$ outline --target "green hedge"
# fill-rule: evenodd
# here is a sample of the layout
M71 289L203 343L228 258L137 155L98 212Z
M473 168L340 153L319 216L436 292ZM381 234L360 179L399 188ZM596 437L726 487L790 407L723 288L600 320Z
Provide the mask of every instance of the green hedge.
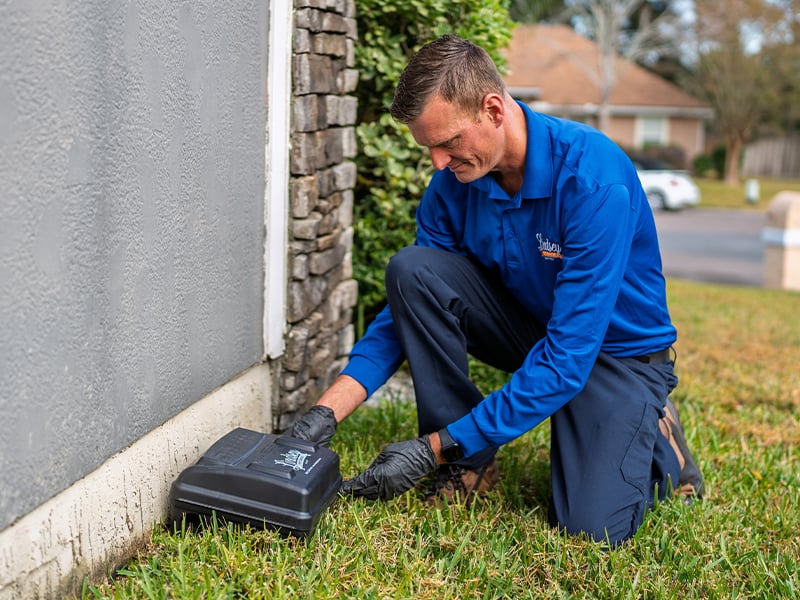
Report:
M500 52L509 42L513 25L508 12L508 2L501 0L359 0L356 5L359 39L355 51L356 67L361 75L357 89L359 116L357 131L359 150L357 158L358 176L355 192L353 265L355 278L359 281L359 335L382 305L384 296L384 271L389 258L399 249L413 242L415 231L415 210L433 170L426 150L417 146L406 127L395 122L388 113L396 83L410 56L425 43L447 33L455 33L480 45L488 51L502 69L505 63Z

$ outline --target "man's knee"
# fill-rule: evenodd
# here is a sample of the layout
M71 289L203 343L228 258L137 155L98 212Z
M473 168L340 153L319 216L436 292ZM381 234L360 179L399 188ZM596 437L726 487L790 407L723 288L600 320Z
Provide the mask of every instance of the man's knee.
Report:
M631 538L641 525L645 508L643 503L611 510L604 506L594 505L575 506L568 512L564 511L557 517L551 514L551 524L571 535L587 535L592 539L600 543L606 543L613 547Z
M415 276L422 267L429 265L431 257L436 257L437 254L443 252L431 248L416 246L409 246L403 248L390 258L389 262L386 269L385 276L387 287L392 284L405 281L411 276Z

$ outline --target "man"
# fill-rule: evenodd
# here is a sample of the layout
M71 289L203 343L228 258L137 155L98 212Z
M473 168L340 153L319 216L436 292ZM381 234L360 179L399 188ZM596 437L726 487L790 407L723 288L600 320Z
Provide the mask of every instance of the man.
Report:
M348 365L320 401L293 426L292 435L327 444L339 423L381 385L407 359L415 389L421 437L388 445L366 471L343 485L343 493L388 500L412 488L427 475L434 474L433 497L466 499L497 484L496 449L550 418L552 478L551 523L573 534L584 533L613 545L633 536L647 508L673 490L686 497L702 495L702 477L686 445L677 413L667 396L677 384L671 347L677 336L669 317L654 220L633 165L612 141L589 127L535 113L510 97L492 60L478 45L448 34L427 45L412 58L400 78L390 111L430 153L436 171L418 208L416 243L394 255L385 272L388 304L353 348ZM468 354L513 374L508 384L484 398L468 378Z

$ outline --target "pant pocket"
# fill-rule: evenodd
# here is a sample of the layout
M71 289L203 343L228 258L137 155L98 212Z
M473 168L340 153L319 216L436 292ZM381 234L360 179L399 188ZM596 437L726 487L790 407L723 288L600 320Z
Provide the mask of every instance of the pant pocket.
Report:
M639 414L639 422L631 439L621 464L621 471L624 480L645 495L650 495L648 488L652 480L653 451L658 431L658 416L656 408L645 403Z

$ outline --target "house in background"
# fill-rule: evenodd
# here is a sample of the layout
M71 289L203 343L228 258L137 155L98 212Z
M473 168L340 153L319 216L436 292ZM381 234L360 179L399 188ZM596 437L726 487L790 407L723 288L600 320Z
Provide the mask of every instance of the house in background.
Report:
M600 101L600 90L597 83L600 55L596 43L580 35L566 25L517 25L506 53L508 70L504 80L512 96L527 103L533 110L598 126L598 105ZM619 56L615 61L617 83L610 97L611 120L605 133L623 147L638 150L647 145L678 146L683 150L688 161L705 149L704 121L714 116L711 108L673 84Z

